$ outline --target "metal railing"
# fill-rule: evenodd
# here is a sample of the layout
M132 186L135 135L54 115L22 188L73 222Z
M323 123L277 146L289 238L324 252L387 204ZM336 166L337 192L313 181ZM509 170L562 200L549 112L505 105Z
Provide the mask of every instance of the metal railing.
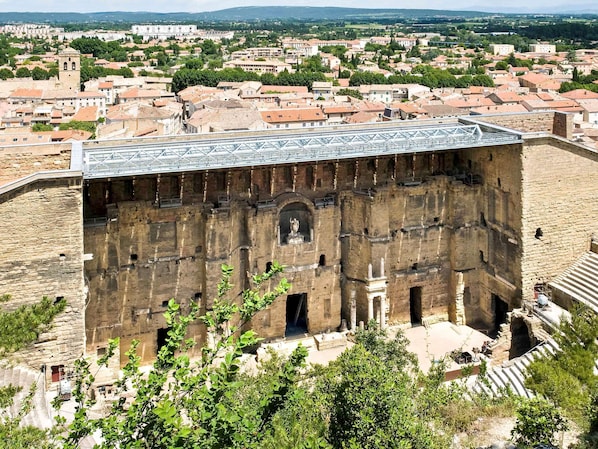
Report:
M194 141L177 141L152 143L145 140L126 146L108 146L83 149L83 172L86 179L122 176L229 168L346 159L361 157L445 150L475 146L485 146L522 141L519 134L493 130L489 133L478 125L464 125L452 123L447 125L437 124L417 127L373 126L369 129L340 129L320 130L316 132L283 134L269 133L222 136L211 139L203 137Z

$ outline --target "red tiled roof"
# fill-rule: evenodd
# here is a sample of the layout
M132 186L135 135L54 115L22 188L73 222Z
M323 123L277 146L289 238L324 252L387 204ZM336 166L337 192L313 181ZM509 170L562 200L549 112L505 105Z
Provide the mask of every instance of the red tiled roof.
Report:
M37 98L41 99L43 92L42 90L38 89L31 89L19 88L14 90L10 96L12 98Z
M301 109L282 109L261 111L260 113L264 121L268 123L276 123L299 122L322 121L326 119L321 109L317 108L305 108Z
M98 106L89 106L87 107L83 107L78 110L72 118L72 120L86 122L96 122L98 115Z

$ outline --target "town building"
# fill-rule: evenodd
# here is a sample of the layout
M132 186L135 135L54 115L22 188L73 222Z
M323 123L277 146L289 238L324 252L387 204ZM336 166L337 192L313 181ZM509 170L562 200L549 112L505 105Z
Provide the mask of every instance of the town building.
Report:
M556 52L556 45L543 42L541 43L534 43L529 45L529 50L531 53L546 54L555 54Z
M513 45L511 44L490 44L489 48L491 53L494 55L499 56L507 56L514 52L515 50Z
M178 39L189 38L197 34L198 30L196 25L184 25L180 24L160 25L152 25L149 24L145 25L133 25L130 30L133 34L141 36L145 40L155 39L164 40L171 38L176 38Z

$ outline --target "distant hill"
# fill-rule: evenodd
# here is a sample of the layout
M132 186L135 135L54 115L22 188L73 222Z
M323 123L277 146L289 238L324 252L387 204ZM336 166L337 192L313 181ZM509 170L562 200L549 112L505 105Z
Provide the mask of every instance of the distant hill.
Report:
M267 6L269 7L250 6L232 8L216 11L197 13L176 12L170 13L142 12L127 12L121 11L88 13L84 13L0 12L0 23L53 23L139 23L182 22L230 21L262 21L285 20L313 21L326 20L363 20L421 18L462 18L496 15L487 12L435 10L423 9L376 9L333 7Z
M198 14L208 20L272 20L287 19L310 20L338 20L407 18L455 17L487 16L491 14L473 11L457 11L422 9L378 9L331 7L308 7L292 6L250 7L239 7Z

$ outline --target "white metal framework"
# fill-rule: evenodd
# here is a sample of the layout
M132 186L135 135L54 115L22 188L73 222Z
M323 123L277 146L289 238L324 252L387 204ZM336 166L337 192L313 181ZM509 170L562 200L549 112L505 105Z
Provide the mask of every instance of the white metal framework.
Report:
M466 125L452 123L448 125L421 126L417 127L373 126L368 129L335 129L286 134L269 133L253 134L241 133L191 141L177 141L154 143L145 140L135 144L124 146L108 146L83 150L83 172L86 179L231 168L345 159L383 155L449 150L467 147L507 144L522 141L519 134L491 128L483 130L478 124Z

